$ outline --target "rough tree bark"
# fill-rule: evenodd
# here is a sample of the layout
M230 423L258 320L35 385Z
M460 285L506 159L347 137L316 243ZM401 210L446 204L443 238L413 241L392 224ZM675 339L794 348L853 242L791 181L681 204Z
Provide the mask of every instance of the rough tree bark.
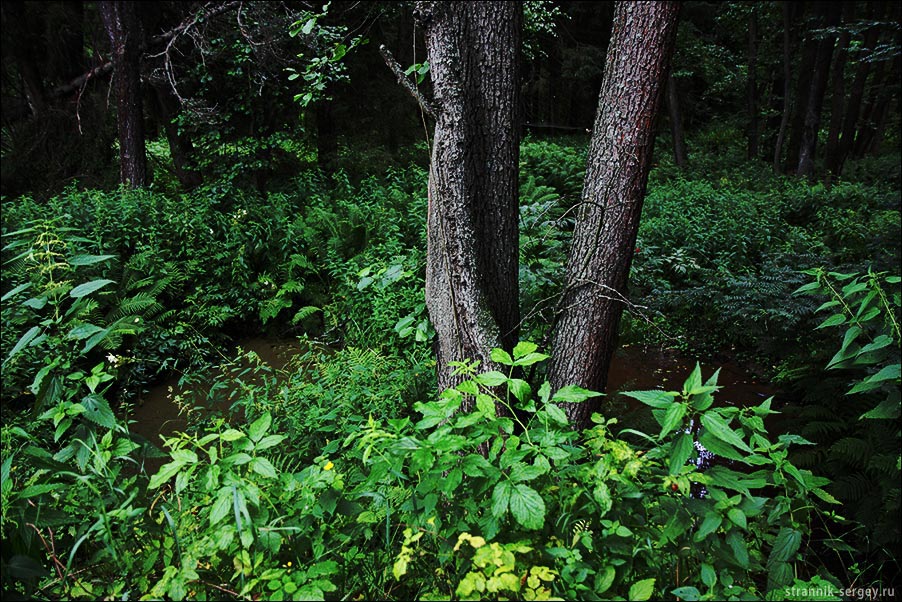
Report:
M190 191L203 183L203 178L193 161L194 149L190 136L180 131L174 120L178 117L179 104L167 82L154 87L159 113L159 121L163 127L169 147L175 174L181 186Z
M815 38L812 30L820 27L817 16L809 17L807 31L805 25L805 3L799 2L795 8L800 22L799 27L800 35L804 40L801 45L801 57L793 102L793 109L789 131L789 139L786 157L785 172L794 172L798 164L799 150L804 129L813 71L816 61L819 44Z
M677 79L670 74L667 81L667 90L666 103L669 115L675 164L681 169L685 170L688 166L688 158L683 127L682 114Z
M818 134L820 127L822 109L836 38L835 34L825 34L819 43L807 101L803 128L799 149L797 175L804 176L813 179L815 171L814 163ZM824 14L823 22L826 27L833 28L839 23L840 11L840 5L821 3L821 9Z
M650 166L654 137L653 127L659 107L674 45L680 4L676 2L619 2L615 9L612 40L608 51L592 139L589 150L584 188L567 267L567 282L554 335L548 377L554 390L571 383L604 392L620 318L626 299L626 288ZM595 403L566 404L566 410L575 428L587 427Z
M140 76L140 63L142 43L140 25L136 11L136 3L127 1L100 1L98 8L111 43L114 73L116 84L118 134L120 149L120 181L136 189L147 184L147 172L143 117L143 103Z
M436 349L439 390L456 384L449 362L470 358L482 361L480 371L495 368L488 355L491 347L511 348L517 342L518 308L518 238L519 88L518 59L522 7L518 2L417 2L416 15L425 30L435 100L436 124L428 190L428 255L426 273L426 295L428 311L437 334Z

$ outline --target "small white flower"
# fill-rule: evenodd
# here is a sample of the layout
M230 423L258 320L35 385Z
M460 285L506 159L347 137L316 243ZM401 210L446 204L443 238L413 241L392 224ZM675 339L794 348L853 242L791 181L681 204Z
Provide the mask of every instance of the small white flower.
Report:
M141 318L135 318L134 321L134 323L139 323L140 319Z

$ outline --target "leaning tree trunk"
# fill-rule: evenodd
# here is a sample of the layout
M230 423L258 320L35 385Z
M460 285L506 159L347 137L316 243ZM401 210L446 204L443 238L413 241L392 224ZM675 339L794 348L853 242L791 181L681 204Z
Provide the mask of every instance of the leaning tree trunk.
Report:
M519 88L518 61L521 15L521 5L516 2L417 2L416 13L425 30L435 100L436 124L428 190L428 253L426 273L426 297L429 314L437 334L436 346L438 383L440 391L458 382L449 363L471 358L481 361L480 371L494 368L488 353L492 347L510 348L517 342L518 308L518 238Z
M654 137L654 123L658 111L674 45L680 6L678 2L619 2L615 10L612 40L608 51L593 135L589 150L584 188L567 267L567 282L554 335L548 376L554 390L571 383L603 392L615 344L619 319L627 301L626 288L650 166ZM566 410L575 428L586 427L595 406L589 403L567 404Z
M116 89L118 133L120 148L120 182L135 188L143 187L147 182L147 171L143 119L143 106L140 76L140 66L141 50L140 27L136 11L136 3L128 1L102 1L97 4L111 43Z

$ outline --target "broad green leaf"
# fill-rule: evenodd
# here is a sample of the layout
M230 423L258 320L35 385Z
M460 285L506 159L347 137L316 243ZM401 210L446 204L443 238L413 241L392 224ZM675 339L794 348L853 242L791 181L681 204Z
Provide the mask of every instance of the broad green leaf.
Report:
M900 403L898 399L893 399L890 397L886 397L878 406L867 412L861 415L860 419L887 419L894 420L899 418L900 414Z
M794 572L791 563L781 562L768 563L768 572L767 587L769 591L779 590L785 588L793 583L794 579Z
M530 353L516 360L513 365L522 367L525 366L529 366L547 359L550 357L549 355L540 353Z
M694 448L692 436L688 433L680 433L674 438L671 450L669 465L669 475L678 475L681 469L693 452Z
M737 564L744 568L749 568L749 558L747 546L742 534L736 530L732 530L727 534L726 539L727 544L730 546Z
M24 283L15 287L9 291L0 298L0 302L4 302L13 297L19 293L31 287L31 283Z
M69 295L74 298L80 298L90 294L105 286L114 282L113 280L105 279L98 279L77 286L70 291Z
M210 519L210 525L214 526L227 516L232 505L232 500L231 489L228 488L221 490L211 508Z
M266 478L277 478L277 472L275 468L269 460L263 457L256 457L250 462L249 467L255 472Z
M743 529L743 530L747 530L747 525L746 516L744 512L740 509L736 507L728 509L727 515L730 521L737 526Z
M521 402L525 402L531 397L531 389L528 383L521 379L510 379L508 383L508 390Z
M92 324L82 324L70 330L67 336L70 338L77 340L81 340L93 335L104 330L100 327Z
M508 477L514 482L520 482L532 480L546 473L548 471L539 466L525 464L521 462L517 462L512 466Z
M603 395L602 393L591 391L575 385L569 385L561 388L553 395L552 400L559 403L579 403L584 401L589 398Z
M531 342L525 341L521 341L513 348L513 355L514 359L518 359L537 351L538 347L537 345Z
M513 365L513 360L509 354L502 349L497 348L493 348L490 353L490 359L494 362L500 364L509 366Z
M718 414L712 411L704 413L701 417L701 424L715 437L722 441L730 444L746 452L752 452L749 447L738 434L731 429L726 421Z
M474 379L480 384L487 387L492 387L499 386L507 382L508 378L506 375L498 371L490 371L476 375Z
M178 473L182 469L183 464L179 462L170 462L162 466L157 473L152 476L148 484L148 489L157 489Z
M601 594L605 592L610 588L614 581L616 576L616 571L613 566L607 565L600 572L596 574L594 588L596 594Z
M628 600L642 602L650 599L654 592L655 577L635 582L630 588L628 595Z
M287 438L282 435L268 435L262 439L256 444L255 448L258 452L278 445Z
M697 588L690 586L684 586L671 590L671 593L679 599L688 602L694 602L698 601L700 597L700 593Z
M692 394L692 391L702 386L701 369L698 361L690 375L684 382L682 391L683 390L684 395Z
M245 436L242 432L235 429L230 428L223 432L220 436L222 441L228 442L237 440Z
M545 504L538 492L524 484L520 483L515 485L511 494L509 503L511 512L516 520L524 527L528 529L541 529L544 523L546 509Z
M198 457L196 453L190 450L180 449L176 449L171 452L171 455L174 461L184 465L189 464L194 464L198 462Z
M674 398L679 394L675 392L666 392L662 390L653 390L651 391L637 391L621 392L622 395L636 399L641 402L654 408L663 409L667 408L674 403Z
M667 434L678 428L682 423L682 421L686 414L687 406L683 403L676 403L668 407L665 414L659 438L663 437Z
M249 428L248 435L251 440L256 443L262 439L271 426L272 420L272 415L268 412L266 412L252 423Z
M4 364L17 354L23 348L35 338L40 332L40 326L33 326L20 338L4 361Z
M825 320L819 325L815 328L818 329L839 325L846 323L846 317L842 314L834 314Z
M92 422L109 429L115 428L117 423L115 415L107 401L99 395L95 394L90 394L82 399L81 404L84 408L83 416Z
M69 264L73 266L80 266L91 265L112 259L116 257L116 255L92 255L83 254L72 257L69 261Z
M549 403L544 408L544 410L551 419L557 423L563 425L569 424L569 421L564 411L558 406L553 403Z
M504 480L496 484L492 496L492 514L497 518L501 518L507 513L513 488L512 484L508 481Z
M859 350L859 354L863 354L878 350L892 345L893 339L886 335L878 335L872 343L866 345Z
M723 517L719 514L713 511L709 511L706 515L702 523L693 538L697 542L701 542L710 534L716 531L721 525L723 521Z
M702 563L700 569L701 579L704 584L708 587L713 587L717 580L717 576L713 566L707 563Z
M768 558L768 564L779 562L787 562L793 559L795 554L799 548L801 543L802 535L800 531L787 527L785 527L780 530L774 543L774 545Z

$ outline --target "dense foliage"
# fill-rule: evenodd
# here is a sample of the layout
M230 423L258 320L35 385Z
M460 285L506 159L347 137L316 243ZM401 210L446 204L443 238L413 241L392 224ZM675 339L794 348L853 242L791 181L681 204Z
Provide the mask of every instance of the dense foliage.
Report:
M104 82L108 46L95 3L3 3L2 249L0 487L0 584L3 599L670 599L697 600L890 598L900 585L900 368L902 188L898 103L898 7L892 3L850 3L837 21L829 3L787 9L778 3L685 3L671 83L682 106L688 164L670 156L678 142L672 109L661 119L618 337L634 349L661 348L687 366L676 384L607 393L587 430L573 430L560 405L598 399L603 394L572 386L553 392L546 380L546 351L560 308L567 256L584 185L586 158L613 9L606 3L526 2L522 83L525 138L519 148L519 345L489 355L501 369L485 373L471 360L455 364L458 385L437 393L433 329L425 304L430 125L384 65L377 46L386 41L423 95L430 93L429 70L411 3L159 3L156 12L141 8L145 126L151 182L143 187L116 186L118 146ZM817 153L813 178L795 174L803 64L815 71L818 43L845 34L849 37L826 97L818 144L826 147L838 117L847 115L861 73L861 117L841 171ZM725 398L716 367L728 363L780 390L771 398ZM184 419L180 428L135 418L164 383L173 383L164 405ZM293 343L287 364L277 367L241 347L251 338ZM783 33L789 31L791 81L783 81ZM34 104L32 73L40 73L45 105ZM747 83L758 76L756 109L747 109ZM658 379L660 367L650 361L639 368ZM778 144L787 89L786 135ZM87 68L92 76L67 88Z

